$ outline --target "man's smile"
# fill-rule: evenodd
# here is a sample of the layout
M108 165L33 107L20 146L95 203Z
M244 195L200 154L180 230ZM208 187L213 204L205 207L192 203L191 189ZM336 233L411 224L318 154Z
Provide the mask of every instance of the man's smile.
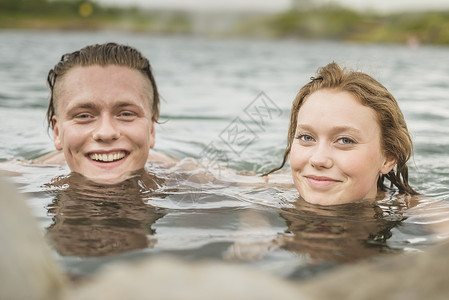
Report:
M110 153L89 153L89 158L95 161L104 162L112 162L117 161L123 159L126 155L127 154L123 151L118 151L120 152Z

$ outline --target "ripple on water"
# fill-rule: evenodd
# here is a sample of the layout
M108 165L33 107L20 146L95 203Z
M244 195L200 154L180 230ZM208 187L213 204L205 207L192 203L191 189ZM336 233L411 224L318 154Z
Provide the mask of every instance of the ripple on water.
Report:
M24 174L14 177L22 192L29 196L29 203L66 269L75 274L89 274L108 262L158 254L171 254L190 259L209 258L249 264L280 275L301 278L325 271L338 264L405 251L418 251L445 238L449 197L448 127L449 123L449 74L447 64L447 49L423 47L416 51L399 46L343 44L330 42L225 40L153 36L126 33L48 32L2 31L0 47L0 80L2 84L0 95L1 144L0 159L28 158L53 149L51 139L47 136L44 122L48 96L45 80L48 71L62 54L88 44L111 40L137 46L151 61L162 97L162 123L157 125L157 148L184 157L203 158L205 146L212 145L225 152L227 158L220 161L225 167L240 171L266 171L280 162L285 148L290 106L298 90L320 66L335 61L373 73L392 91L404 112L415 146L414 161L410 162L411 183L426 196L419 198L415 209L411 210L404 198L394 195L375 204L365 202L333 207L314 206L301 201L293 186L281 187L254 186L242 181L240 185L223 182L194 180L196 172L166 171L155 168L157 176L144 179L134 179L119 187L94 186L89 189L83 181L54 188L60 175L69 173L67 168L19 167L14 169ZM262 91L281 108L283 114L261 129L245 113L245 109ZM238 117L257 134L257 139L241 152L236 154L222 138L229 123Z

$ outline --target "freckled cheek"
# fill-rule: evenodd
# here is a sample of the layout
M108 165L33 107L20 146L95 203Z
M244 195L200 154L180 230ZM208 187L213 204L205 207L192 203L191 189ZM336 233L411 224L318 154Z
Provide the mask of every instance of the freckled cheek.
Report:
M375 197L377 190L377 174L375 168L373 164L373 159L367 158L365 159L356 159L344 169L345 174L350 180L352 187L350 190L354 198L358 198Z
M68 129L62 131L63 147L67 150L76 151L80 149L84 143L86 139L86 135L85 131L77 129L78 128L68 128Z
M374 160L372 155L349 155L340 159L340 169L344 171L347 175L359 181L363 181L368 179L370 173L373 173L374 164Z
M137 126L133 126L128 128L126 128L126 133L129 138L135 143L139 145L145 145L149 144L150 138L150 127L148 123L144 123L142 124Z
M290 160L291 170L294 171L301 171L304 167L307 162L307 154L305 151L301 151L297 146L292 146L291 152L290 155Z

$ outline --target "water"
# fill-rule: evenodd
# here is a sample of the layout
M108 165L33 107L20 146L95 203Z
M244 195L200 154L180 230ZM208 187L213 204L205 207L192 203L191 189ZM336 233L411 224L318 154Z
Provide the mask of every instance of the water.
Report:
M238 185L227 182L197 182L206 175L177 166L167 169L160 165L147 165L148 173L139 174L125 183L110 187L98 186L77 176L70 176L67 167L14 165L14 170L20 173L12 178L28 198L28 203L61 263L73 275L86 275L111 262L169 253L190 260L208 258L246 264L286 277L305 278L342 264L365 258L381 259L383 255L407 251L419 251L446 238L449 215L449 98L449 66L446 62L449 48L425 47L410 49L404 46L367 45L281 40L219 40L180 36L170 37L111 32L52 32L0 31L0 112L1 128L0 161L12 159L31 159L54 149L43 122L49 95L45 83L47 72L63 54L89 44L113 41L130 44L141 50L151 61L162 98L161 123L156 126L156 149L185 158L216 158L223 179L238 178ZM361 69L377 78L395 95L405 115L415 146L415 154L409 165L412 185L423 194L410 209L407 200L393 194L378 203L358 203L329 207L318 207L299 201L295 189L290 185L275 187L245 183L239 172L264 172L280 163L284 148L291 102L298 90L318 68L332 61ZM271 104L273 114L262 123L247 113L259 101ZM248 129L244 146L233 144L227 130L237 124Z

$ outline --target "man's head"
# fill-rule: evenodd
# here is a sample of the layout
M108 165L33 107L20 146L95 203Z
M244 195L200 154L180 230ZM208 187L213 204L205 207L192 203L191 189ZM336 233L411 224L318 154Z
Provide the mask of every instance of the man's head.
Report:
M138 50L130 46L113 43L106 43L87 46L75 52L64 54L59 62L50 70L47 78L47 82L51 91L49 106L47 112L47 120L49 128L53 129L52 118L55 114L58 96L60 91L59 84L66 73L73 68L79 66L88 66L97 65L101 66L114 65L125 66L137 70L143 74L150 84L151 90L149 90L147 95L153 116L153 120L157 122L159 117L159 96L157 86L154 78L149 60L142 55Z
M143 168L148 158L149 149L154 146L155 138L154 122L159 118L159 99L156 86L148 60L132 47L108 43L101 45L88 46L78 51L64 55L59 63L49 73L48 80L51 90L51 97L47 115L49 127L53 129L55 147L63 152L68 165L72 171L77 172L97 182L114 183L124 180L133 172Z

